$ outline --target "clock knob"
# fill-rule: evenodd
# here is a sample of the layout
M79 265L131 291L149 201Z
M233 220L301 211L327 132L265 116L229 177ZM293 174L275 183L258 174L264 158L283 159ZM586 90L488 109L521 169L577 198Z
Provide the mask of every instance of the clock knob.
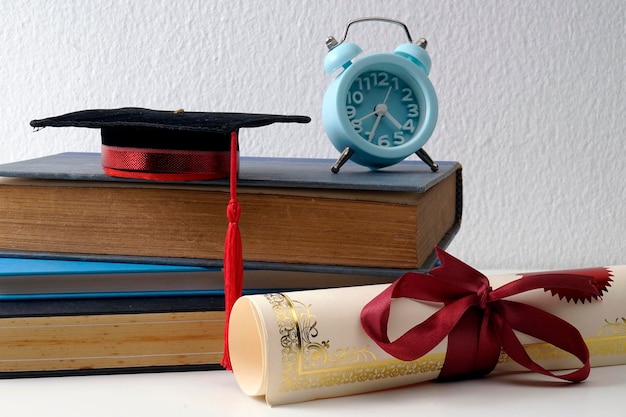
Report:
M362 52L362 50L357 44L349 42L345 42L337 45L335 40L333 43L330 37L327 41L328 48L331 48L324 60L324 67L327 74L330 74L341 67L346 68L350 65L352 60Z
M408 59L416 64L428 75L430 71L431 67L431 59L428 53L425 49L426 45L426 39L419 39L417 44L409 43L404 43L398 46L394 51L395 54L402 56Z

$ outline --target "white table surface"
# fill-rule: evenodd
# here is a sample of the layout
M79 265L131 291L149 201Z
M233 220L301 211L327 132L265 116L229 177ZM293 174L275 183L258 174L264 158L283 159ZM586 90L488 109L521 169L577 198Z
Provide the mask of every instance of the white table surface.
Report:
M592 369L589 379L579 384L564 383L529 373L505 375L492 375L484 379L445 383L430 382L386 391L340 398L328 399L270 408L262 399L248 397L239 390L232 373L225 371L206 371L171 373L59 377L0 380L0 407L4 416L63 416L67 417L128 416L172 417L201 416L288 416L292 417L321 416L448 416L561 416L626 416L626 365Z

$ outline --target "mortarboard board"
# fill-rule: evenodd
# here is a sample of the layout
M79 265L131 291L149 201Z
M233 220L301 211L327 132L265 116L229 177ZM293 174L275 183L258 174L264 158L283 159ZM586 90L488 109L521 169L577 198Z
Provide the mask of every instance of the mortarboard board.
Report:
M36 128L51 127L79 127L100 129L102 138L102 165L106 174L116 177L165 181L211 180L230 176L230 199L227 209L229 223L224 247L225 309L226 315L224 357L221 364L231 370L228 348L228 326L230 311L235 301L242 294L243 266L241 240L238 225L241 210L236 197L236 180L238 169L238 129L265 126L274 123L307 123L311 120L307 116L237 113L167 111L128 107L116 109L85 110L39 120L30 121L31 126Z
M230 168L231 133L243 128L261 127L275 123L306 123L310 121L310 117L266 114L170 111L130 108L85 110L39 120L32 120L30 125L36 128L51 127L79 127L100 129L102 138L102 162L104 171L110 176L129 178L168 181L193 180L207 180L228 177Z

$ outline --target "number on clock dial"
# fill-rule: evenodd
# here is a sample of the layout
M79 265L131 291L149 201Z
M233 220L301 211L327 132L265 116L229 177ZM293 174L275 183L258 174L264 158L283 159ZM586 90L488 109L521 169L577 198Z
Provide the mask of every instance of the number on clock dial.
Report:
M355 132L359 134L362 138L378 146L387 147L402 145L411 138L417 126L420 113L416 94L406 82L391 73L383 71L370 71L363 73L351 83L346 100L346 114Z

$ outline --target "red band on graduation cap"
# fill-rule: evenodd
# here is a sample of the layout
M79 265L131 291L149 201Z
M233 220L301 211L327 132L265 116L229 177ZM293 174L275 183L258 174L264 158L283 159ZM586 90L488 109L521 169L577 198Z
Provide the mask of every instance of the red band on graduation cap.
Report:
M229 177L230 168L230 151L170 150L143 148L131 148L102 145L102 162L105 173L111 176L127 178L166 181L177 181L210 180Z

